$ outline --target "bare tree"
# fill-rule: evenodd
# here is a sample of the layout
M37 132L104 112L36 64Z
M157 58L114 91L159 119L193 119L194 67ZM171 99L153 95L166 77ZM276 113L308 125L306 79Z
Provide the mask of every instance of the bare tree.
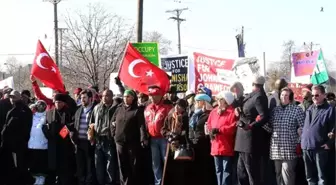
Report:
M6 77L5 78L12 76L13 76L14 84L14 88L19 91L24 89L31 90L31 83L28 77L29 77L31 68L31 65L22 66L16 57L10 57L6 59L6 60L3 67L3 70L6 71L4 75L0 78Z
M282 71L286 77L290 78L291 74L292 62L292 54L294 51L295 46L295 42L292 40L287 40L289 41L285 41L282 46L283 48L281 60L281 63L279 63L278 68L278 69Z
M276 67L268 68L266 72L267 74L267 84L266 82L267 91L271 91L275 89L275 81L281 78L285 77L286 74L285 71L281 70L281 65L280 63L279 67ZM276 66L275 64L274 66Z
M160 33L156 31L150 31L152 32L147 32L145 33L143 38L144 42L155 42L159 43L159 45L160 51L159 51L161 55L166 55L172 50L171 45L172 41L166 38Z
M68 31L63 34L63 44L62 48L63 52L63 62L62 71L64 80L66 85L74 87L79 86L97 85L100 87L106 87L111 73L119 69L119 63L123 55L124 48L131 37L133 32L133 27L126 24L124 19L114 14L109 13L103 6L102 4L91 4L87 7L89 11L78 11L73 14L68 13L65 17L65 21Z

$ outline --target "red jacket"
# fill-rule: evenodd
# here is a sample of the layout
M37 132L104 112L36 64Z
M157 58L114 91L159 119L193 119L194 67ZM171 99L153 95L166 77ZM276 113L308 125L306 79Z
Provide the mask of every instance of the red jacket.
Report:
M214 128L218 128L219 132L216 136L211 142L211 155L214 156L233 156L234 154L234 145L236 129L237 129L236 124L236 123L238 119L235 115L233 106L229 106L221 115L218 115L217 110L218 112L218 107L214 109L211 111L207 122L208 128L210 132Z
M164 123L164 121L168 115L168 114L173 107L172 106L172 105L165 104L164 105L162 101L158 104L156 104L152 103L147 106L144 113L146 122L146 127L147 125L148 131L150 136L156 138L162 138L161 129L163 127Z

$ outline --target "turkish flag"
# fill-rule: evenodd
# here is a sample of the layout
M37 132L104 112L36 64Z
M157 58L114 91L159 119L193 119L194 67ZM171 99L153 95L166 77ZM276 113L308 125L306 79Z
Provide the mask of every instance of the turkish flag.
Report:
M148 86L159 86L164 93L168 92L170 85L170 81L166 72L162 70L150 62L144 57L129 43L128 43L119 71L119 77L122 82L127 86L135 90L143 93L148 94Z
M64 125L64 126L60 131L59 133L60 135L63 139L66 138L69 133L69 131L66 125Z
M38 42L34 60L32 67L31 74L37 78L46 86L54 90L56 90L60 92L65 92L64 84L63 83L60 72L57 66L48 53L39 39Z

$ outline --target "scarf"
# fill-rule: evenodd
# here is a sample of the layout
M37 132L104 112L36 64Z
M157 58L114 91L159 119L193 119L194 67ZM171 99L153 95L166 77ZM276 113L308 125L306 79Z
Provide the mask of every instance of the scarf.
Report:
M193 114L190 119L189 124L190 127L194 129L195 128L198 121L199 117L203 112L203 110L201 109L195 109L194 113Z

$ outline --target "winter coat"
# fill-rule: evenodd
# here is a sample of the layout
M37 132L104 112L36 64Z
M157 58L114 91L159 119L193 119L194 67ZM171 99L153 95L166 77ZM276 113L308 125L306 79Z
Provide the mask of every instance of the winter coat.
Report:
M235 151L248 153L259 154L266 154L269 149L269 145L270 135L261 127L266 124L269 118L268 101L267 97L265 92L253 92L246 96L243 102L243 108L241 116L240 114L239 122L246 124L253 124L252 128L245 130L241 128L238 128L237 131L235 143ZM257 116L260 116L260 119L256 120Z
M110 126L111 132L111 136L113 136L116 143L134 145L140 145L140 142L147 140L147 136L145 124L144 113L143 111L139 110L139 108L135 101L132 105L128 107L123 103L119 105L118 106L111 120Z
M74 157L75 147L70 137L70 133L67 134L65 138L61 138L60 131L66 126L69 132L73 132L74 130L72 117L66 108L59 111L54 109L47 111L46 125L42 127L44 133L48 140L48 158L49 168L52 170L67 172L71 173L74 169Z
M235 115L234 108L230 105L220 116L218 113L218 108L213 109L210 114L208 118L208 123L207 125L210 132L214 128L220 129L218 134L216 134L215 138L211 140L211 155L216 156L233 156L234 154L234 147L235 137L237 126L236 128L236 123L238 119Z
M162 138L161 130L164 124L164 121L170 111L173 107L172 105L164 104L162 101L158 104L150 103L145 109L145 113L144 111L146 123L148 130L150 136L156 138Z
M182 116L180 132L178 133L173 131L174 129L172 123L173 125L173 115L175 111L173 108L169 113L167 117L164 122L164 125L161 130L161 134L168 140L171 133L174 132L177 136L176 135L176 140L180 145L185 144L187 143L186 139L188 138L188 132L189 128L188 121L189 121L187 112L185 112Z
M6 119L5 124L2 131L2 147L6 148L6 150L14 152L18 152L23 151L28 149L28 142L30 137L30 133L32 124L32 113L28 106L27 106L21 101L17 102L16 102L12 109L8 112Z
M181 120L180 125L175 125L175 121L173 115L175 111L173 108L165 120L164 125L161 131L162 135L168 140L172 131L177 135L174 141L178 141L176 145L171 143L167 146L170 146L166 166L164 182L165 185L181 185L190 184L190 179L193 177L190 173L190 161L183 161L174 160L174 152L179 146L187 144L186 137L188 133L188 127L189 129L188 120L188 113L186 112L181 115Z
M12 105L9 98L5 99L1 99L0 102L0 131L2 131L4 125L5 125L7 113L12 109ZM2 140L0 136L0 144Z
M211 151L211 145L209 136L205 134L204 130L204 126L208 119L209 115L209 111L200 114L196 125L194 129L189 127L189 139L192 141L195 154L195 158L191 165L190 169L190 173L193 177L188 184L199 185L212 185L216 184L216 177L214 161L212 156L210 155Z
M33 114L33 123L31 128L30 137L28 144L29 149L37 149L44 150L48 148L48 141L45 136L42 130L43 125L47 124L46 123L46 112L41 113L37 112Z

